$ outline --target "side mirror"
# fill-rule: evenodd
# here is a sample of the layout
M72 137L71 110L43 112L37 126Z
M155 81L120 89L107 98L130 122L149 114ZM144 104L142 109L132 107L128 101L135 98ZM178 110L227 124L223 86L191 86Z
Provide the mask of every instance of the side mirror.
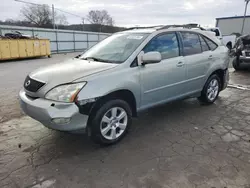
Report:
M153 52L149 52L142 55L142 65L150 64L159 63L162 59L162 58L160 53L155 51L151 51Z

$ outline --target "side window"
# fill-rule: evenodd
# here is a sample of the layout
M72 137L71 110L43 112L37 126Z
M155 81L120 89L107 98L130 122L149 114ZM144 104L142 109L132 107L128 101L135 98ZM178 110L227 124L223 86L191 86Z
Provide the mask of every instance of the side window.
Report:
M191 55L198 54L202 52L201 46L200 42L199 37L197 34L193 33L186 32L182 32L181 34L183 39L184 53L186 56Z
M211 51L212 50L213 51L214 50L218 47L217 44L216 44L212 41L209 39L205 37L203 37L206 42L208 45Z
M138 65L138 59L136 58L138 58L137 56L131 64L130 67L137 67Z
M179 56L179 46L176 34L174 33L167 33L162 35L154 37L148 44L147 44L143 50L144 52L145 53L153 51L157 51L161 53L162 57L162 59L167 59Z
M201 43L202 50L203 52L206 51L210 51L209 47L206 42L203 38L202 36L199 36Z

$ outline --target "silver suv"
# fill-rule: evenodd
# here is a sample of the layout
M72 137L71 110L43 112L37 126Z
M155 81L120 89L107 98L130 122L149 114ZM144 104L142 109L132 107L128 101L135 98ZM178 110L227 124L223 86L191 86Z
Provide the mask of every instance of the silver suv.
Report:
M132 122L132 117L136 117L138 112L170 101L193 97L197 97L202 103L211 104L217 99L219 92L226 88L229 79L228 72L229 57L227 48L214 36L200 30L180 29L136 29L114 34L96 45L78 57L62 63L41 68L28 75L24 83L24 88L19 92L21 106L24 112L31 117L37 120L47 127L53 129L74 132L84 129L93 140L102 144L113 144L122 139L127 132Z

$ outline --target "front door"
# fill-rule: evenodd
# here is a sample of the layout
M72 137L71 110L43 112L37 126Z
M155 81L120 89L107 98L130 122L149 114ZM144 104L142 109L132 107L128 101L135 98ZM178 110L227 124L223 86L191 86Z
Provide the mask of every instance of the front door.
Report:
M162 57L162 61L158 63L154 64L149 64L140 67L141 85L142 97L141 104L141 108L147 108L179 97L185 94L186 90L184 82L186 77L186 67L184 59L180 54L179 42L178 42L176 32L168 32L155 37L147 44L143 50L145 54L146 53L152 51L157 51L161 53Z

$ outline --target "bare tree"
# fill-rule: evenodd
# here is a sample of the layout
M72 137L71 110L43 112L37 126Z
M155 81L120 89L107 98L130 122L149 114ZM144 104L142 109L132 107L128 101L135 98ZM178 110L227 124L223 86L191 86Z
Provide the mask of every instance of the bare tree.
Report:
M37 25L38 26L47 26L52 24L52 14L49 6L47 5L43 5L39 6L35 5L27 5L29 6L25 6L21 9L21 13L25 19L26 20L33 24Z
M114 21L111 16L110 16L106 10L93 10L89 12L87 16L87 20L91 23L93 24L106 25L110 25L110 26L114 25Z
M30 22L30 23L40 27L45 27L52 26L52 12L51 8L47 5L26 5L28 6L24 6L21 10L21 14L24 18L26 22L27 21ZM63 24L67 25L68 23L66 18L65 15L61 14L58 14L56 11L55 13L55 22L56 24L65 25Z
M69 24L65 15L63 14L58 14L56 11L55 14L55 21L56 25L68 25Z

